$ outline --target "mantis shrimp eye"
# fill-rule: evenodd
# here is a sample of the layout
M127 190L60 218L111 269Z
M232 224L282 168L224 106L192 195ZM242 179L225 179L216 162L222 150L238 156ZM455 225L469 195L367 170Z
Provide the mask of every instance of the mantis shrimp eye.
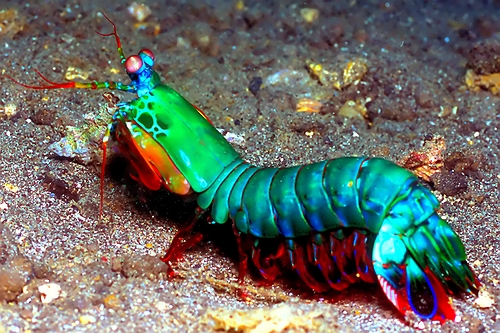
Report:
M148 49L142 49L139 53L139 54L142 53L146 54L149 57L154 61L155 57L152 51Z
M146 65L152 67L154 63L154 55L152 51L148 49L142 49L138 54Z
M125 62L125 66L127 73L135 73L139 71L143 65L143 62L141 58L137 55L133 55L129 57L128 57Z

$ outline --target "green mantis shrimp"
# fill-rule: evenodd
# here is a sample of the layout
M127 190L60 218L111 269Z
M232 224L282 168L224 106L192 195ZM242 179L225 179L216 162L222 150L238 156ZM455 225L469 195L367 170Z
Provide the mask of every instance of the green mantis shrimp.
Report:
M202 239L200 234L191 235L192 228L205 213L209 213L214 223L231 223L238 243L239 257L239 280L244 281L249 260L266 280L272 281L285 272L292 271L313 291L341 290L357 282L378 283L389 300L402 315L412 312L421 318L440 321L455 320L456 316L447 296L457 291L477 293L480 283L467 262L463 244L451 227L437 213L439 203L435 196L410 172L387 160L367 157L347 157L285 168L264 168L246 163L212 124L206 115L161 80L160 76L153 68L155 58L152 51L143 48L138 54L125 57L115 24L105 16L114 28L112 33L100 35L115 37L119 56L131 81L129 85L111 81L55 83L36 71L47 84L39 86L30 86L9 78L23 87L34 89L66 89L70 88L118 90L137 94L137 98L127 103L119 103L103 140L104 155L109 138L113 139L136 171L138 180L153 191L163 187L180 196L195 195L198 207L192 221L176 235L163 260L168 264L181 256L182 252ZM101 213L103 195L101 178Z

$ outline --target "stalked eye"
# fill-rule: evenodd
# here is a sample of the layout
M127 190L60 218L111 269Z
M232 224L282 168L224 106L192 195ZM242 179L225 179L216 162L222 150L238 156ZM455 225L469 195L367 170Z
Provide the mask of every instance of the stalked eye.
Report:
M144 62L145 63L149 66L152 67L154 63L154 55L152 51L148 49L142 49L139 53L139 55Z
M138 72L141 67L143 66L143 62L141 58L137 55L133 55L131 56L130 56L126 59L125 64L126 71L129 73L134 73Z
M155 57L152 51L148 49L142 49L139 53L139 54L142 53L146 54L148 56L154 61Z

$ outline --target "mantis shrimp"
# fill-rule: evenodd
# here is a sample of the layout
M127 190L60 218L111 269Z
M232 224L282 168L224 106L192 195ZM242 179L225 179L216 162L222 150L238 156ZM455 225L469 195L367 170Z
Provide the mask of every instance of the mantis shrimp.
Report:
M347 157L285 168L267 168L251 165L244 161L213 125L206 115L161 80L160 76L153 68L155 57L151 50L143 49L135 55L125 57L115 24L104 15L114 28L113 32L101 36L115 36L119 57L131 81L129 85L113 81L56 83L37 73L48 84L37 86L23 84L8 76L15 83L30 89L108 89L135 93L138 97L129 102L118 104L103 140L104 159L109 138L113 139L136 171L138 180L152 191L163 187L180 196L195 195L198 207L192 221L178 232L162 260L168 264L181 256L184 251L202 239L199 233L191 235L193 228L206 212L216 224L232 223L239 250L239 280L244 281L249 261L256 267L264 279L271 282L284 272L292 271L314 292L344 289L356 282L378 283L389 300L402 315L412 312L421 318L443 322L457 317L446 295L459 291L476 293L481 284L467 262L463 244L447 222L438 215L439 201L411 172L385 159L365 157ZM101 214L103 202L104 161L101 179Z

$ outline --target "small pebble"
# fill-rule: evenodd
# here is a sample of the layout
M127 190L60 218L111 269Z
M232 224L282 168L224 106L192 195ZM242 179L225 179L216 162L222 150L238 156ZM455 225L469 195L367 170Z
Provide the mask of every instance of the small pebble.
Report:
M495 301L492 295L485 290L481 290L479 293L478 298L474 301L474 305L479 308L483 309L487 308L491 308L495 303Z
M429 108L433 107L434 103L432 98L429 92L424 89L420 87L418 88L417 88L414 94L415 100L417 104L418 105L423 108Z
M8 119L16 115L18 111L18 109L16 105L14 104L8 104L3 107L0 107L0 119Z
M468 184L467 177L463 173L459 172L454 172L443 170L442 172L438 172L432 175L431 179L434 184L436 190L440 192L449 196L455 196L468 190Z
M83 315L81 316L80 316L79 320L82 325L86 325L90 323L94 323L96 322L96 318L94 316L88 315Z
M15 193L19 190L19 189L20 188L15 185L9 183L5 183L4 185L4 189L7 191Z
M22 318L26 320L31 319L32 319L33 315L33 312L27 309L22 309L20 312L21 319Z
M146 5L133 2L127 9L130 15L132 15L138 22L142 22L152 13L150 8Z
M120 306L120 301L114 294L110 294L112 295L107 296L103 301L105 307L109 309L118 309Z
M304 20L304 21L308 23L312 23L316 21L319 17L319 12L317 9L311 8L302 8L300 11L301 16Z
M61 288L58 284L54 283L49 283L38 286L38 290L41 295L41 299L42 303L46 304L50 303L59 297L61 293Z
M160 301L155 304L157 305L155 305L158 310L162 312L166 311L168 308L168 304L166 302Z
M261 77L253 77L250 82L248 88L253 95L256 96L260 89L262 85L263 81Z

